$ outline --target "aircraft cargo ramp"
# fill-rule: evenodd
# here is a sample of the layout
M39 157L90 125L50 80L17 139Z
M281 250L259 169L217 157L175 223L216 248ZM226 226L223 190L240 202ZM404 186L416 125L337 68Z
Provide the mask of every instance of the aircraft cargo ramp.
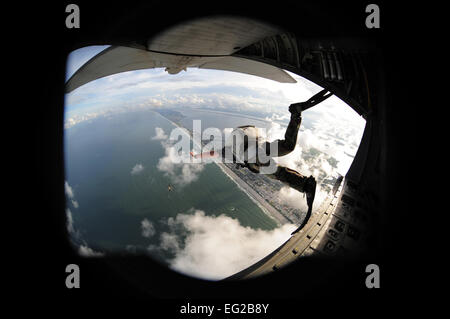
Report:
M357 191L356 185L346 178L343 182L342 179L337 181L334 188L312 215L305 227L294 235L276 250L255 264L225 279L226 280L244 279L258 276L278 270L289 264L295 260L304 256L318 255L319 256L342 256L349 257L363 252L365 248L365 242L368 236L367 229L369 216L366 207L361 207L361 199Z

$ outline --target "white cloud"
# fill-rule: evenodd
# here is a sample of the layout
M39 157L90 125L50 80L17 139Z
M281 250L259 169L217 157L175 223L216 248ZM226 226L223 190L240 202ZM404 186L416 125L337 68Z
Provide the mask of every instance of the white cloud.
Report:
M278 198L287 205L291 207L300 209L302 212L306 213L307 209L308 209L305 195L302 193L290 187L282 187L278 194ZM322 190L320 186L316 190L315 199L313 205L313 211L318 208L326 197L328 193Z
M155 130L156 135L153 138L152 136L152 140L166 140L168 137L165 133L163 129L159 127L156 127Z
M169 261L171 268L191 276L214 280L222 279L235 273L251 265L266 256L290 238L290 233L297 228L294 224L286 224L281 227L269 231L242 226L238 220L225 215L215 216L206 216L203 211L198 210L193 214L179 214L174 218L169 218L168 224L171 230L160 235L161 243L159 248L174 253L175 257ZM181 226L186 230L188 235L184 238L176 230Z
M198 163L190 163L189 154L179 154L175 148L175 147L167 143L161 143L165 150L165 156L159 159L157 167L160 171L164 172L171 180L175 184L180 186L184 186L189 184L197 180L204 167L204 164Z
M74 198L74 193L72 187L67 183L69 182L65 181L65 191L66 195L70 198Z
M82 239L81 233L77 230L76 230L74 226L74 222L72 213L68 207L66 210L66 214L67 222L66 224L67 230L70 236L77 242L76 246L78 246L78 251L79 255L86 257L95 257L104 256L104 253L95 251L92 248L88 247L87 243ZM79 244L78 242L82 242L84 244Z
M149 238L153 236L156 232L153 224L146 218L141 221L141 232L143 237Z
M161 243L159 247L154 246L150 246L150 249L160 248L164 250L169 250L176 253L180 251L180 249L181 239L175 234L166 233L162 233L161 236Z
M314 109L316 113L305 113L302 121L313 119L313 128L305 128L304 123L298 134L297 145L291 153L274 159L278 164L295 170L305 176L314 176L318 182L314 204L314 209L321 204L327 193L330 189L330 185L325 185L324 181L340 175L345 175L353 160L352 155L356 153L362 134L365 122L354 112L343 104L334 100L333 105L319 105ZM303 199L303 194L287 186L281 189L278 193L279 200L303 212L307 211L306 199ZM284 138L286 127L274 121L274 116L266 119L272 121L267 133L266 139L270 141Z
M144 166L141 164L137 164L132 168L131 173L132 175L136 175L140 173L144 170Z
M79 207L79 203L77 201L72 199L71 201L73 206L75 207L73 208L78 208Z
M104 253L95 251L91 248L86 245L80 245L78 251L78 252L81 256L88 257L97 257L104 256Z
M69 198L74 208L78 208L79 207L79 203L75 200L75 197L74 192L72 188L66 180L65 182L65 193L67 197L68 198Z
M72 239L81 240L81 233L75 228L74 223L73 216L71 210L68 208L66 208L66 218L67 220L66 224L67 230Z
M73 224L73 217L71 212L69 208L66 209L67 225L67 229L70 234L74 234L75 232Z
M97 252L90 248L82 238L81 233L75 228L74 223L72 212L69 208L66 208L66 217L67 221L66 224L67 230L70 236L78 242L80 241L84 243L79 245L77 243L78 249L78 253L82 256L88 257L92 257L103 256L105 253ZM74 198L74 193L72 187L65 180L65 192L68 198L70 198L72 204L74 208L78 208L79 206L78 202Z

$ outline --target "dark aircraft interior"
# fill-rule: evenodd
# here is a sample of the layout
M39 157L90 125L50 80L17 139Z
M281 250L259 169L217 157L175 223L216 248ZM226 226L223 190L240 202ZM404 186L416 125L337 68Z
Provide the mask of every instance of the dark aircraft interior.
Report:
M326 3L320 1L265 3L258 4L226 2L212 6L201 3L175 3L156 1L126 5L109 3L105 6L81 4L81 28L76 30L64 29L64 7L48 9L54 14L40 28L50 34L54 23L61 23L59 39L42 39L48 48L38 54L42 62L30 69L36 74L42 74L43 89L38 92L40 106L36 116L40 122L34 134L39 205L44 229L40 236L47 245L48 250L31 253L30 257L40 261L40 278L50 290L50 297L65 294L74 301L89 298L129 298L142 300L172 298L176 300L222 298L237 300L245 298L279 299L287 297L286 307L296 307L296 300L307 300L320 304L347 301L334 310L338 312L354 300L393 302L379 292L365 287L365 265L378 264L382 273L382 286L402 287L407 278L395 275L401 268L397 262L410 253L410 239L401 233L410 206L405 189L411 161L407 160L412 142L407 138L413 115L404 113L407 102L396 95L402 88L400 78L404 77L401 61L407 59L398 47L410 40L408 34L398 43L394 9L383 1L379 3L382 16L380 29L368 29L364 24L366 2ZM331 196L315 211L305 227L272 253L255 264L221 281L213 282L187 277L143 256L110 255L99 258L82 258L74 251L69 242L64 211L63 104L64 94L88 82L109 74L152 67L165 67L174 74L187 66L227 70L241 70L245 73L288 81L281 73L274 75L273 70L286 70L306 78L336 95L367 121L359 148L348 173L337 182ZM64 81L66 57L73 50L90 45L111 45L111 47L92 59L76 72L68 82ZM64 286L65 266L70 263L78 264L82 270L83 289L68 291ZM246 23L251 23L256 31L248 33Z

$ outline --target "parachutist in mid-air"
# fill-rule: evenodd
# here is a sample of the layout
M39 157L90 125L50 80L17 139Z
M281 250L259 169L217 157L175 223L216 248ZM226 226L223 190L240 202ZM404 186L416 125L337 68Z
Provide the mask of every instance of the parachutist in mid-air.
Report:
M196 158L221 157L225 159L231 155L233 163L237 163L238 166L247 168L254 173L264 173L269 177L280 181L305 194L308 207L306 216L302 223L292 234L296 233L304 227L310 218L316 190L316 179L312 176L306 177L298 172L289 168L275 164L271 158L271 144L278 151L276 155L278 157L286 155L293 151L296 145L298 133L302 118L301 113L305 110L321 102L333 94L324 89L305 102L296 103L289 105L289 110L291 117L283 139L272 142L267 142L259 143L260 138L257 127L251 126L242 126L235 129L232 134L240 136L243 145L233 145L231 152L226 149L231 147L226 145L221 152L212 151L196 155L190 154ZM269 157L268 163L261 163L258 159L258 152ZM274 164L274 168L269 174L264 171L270 164ZM245 159L237 162L237 158ZM256 154L253 158L249 153ZM256 147L251 146L252 141Z

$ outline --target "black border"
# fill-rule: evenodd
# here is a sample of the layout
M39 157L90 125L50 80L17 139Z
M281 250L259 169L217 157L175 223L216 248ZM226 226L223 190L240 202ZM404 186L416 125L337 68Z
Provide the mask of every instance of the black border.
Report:
M408 292L411 281L411 268L404 265L415 255L407 232L409 228L408 221L421 205L410 201L412 195L405 186L411 187L418 180L410 178L414 168L417 114L415 106L405 93L411 90L405 79L409 73L415 35L418 25L405 29L403 24L411 14L406 7L396 8L384 1L376 1L382 10L381 30L367 29L364 24L366 2L281 1L273 2L202 1L196 2L165 1L127 2L122 3L74 1L81 9L81 29L65 29L65 6L71 2L66 1L58 4L38 3L10 10L14 22L9 25L13 54L21 60L14 67L13 88L18 98L16 120L11 119L11 128L5 123L9 133L18 137L12 152L15 167L28 167L20 179L11 168L11 174L15 181L11 186L17 196L9 198L14 203L17 220L10 228L15 236L21 238L11 258L5 262L15 270L10 277L16 301L57 303L68 306L90 302L102 304L116 299L133 303L137 299L175 316L178 306L192 300L197 303L212 304L245 300L258 302L269 301L274 305L273 317L283 314L296 314L313 310L348 313L358 304L373 310L382 305L398 306L397 295ZM388 212L389 222L382 231L385 239L382 252L377 260L367 260L327 266L313 261L291 266L276 276L257 281L236 283L215 283L198 281L175 274L170 282L166 282L167 270L156 264L144 262L145 270L153 274L153 286L147 291L140 290L106 261L81 259L74 254L64 239L64 174L62 145L65 65L67 54L77 48L90 45L117 44L133 39L139 43L159 30L176 22L212 14L226 14L246 16L274 23L305 37L345 37L358 36L372 39L384 51L383 62L385 68L388 108L389 188ZM382 271L382 289L367 289L364 285L366 263L378 263ZM83 288L70 290L65 287L65 266L70 263L80 264ZM330 275L298 282L296 273L317 273L321 271ZM142 271L131 266L124 260L119 258L121 267L130 267L134 271ZM164 299L175 292L171 299Z

